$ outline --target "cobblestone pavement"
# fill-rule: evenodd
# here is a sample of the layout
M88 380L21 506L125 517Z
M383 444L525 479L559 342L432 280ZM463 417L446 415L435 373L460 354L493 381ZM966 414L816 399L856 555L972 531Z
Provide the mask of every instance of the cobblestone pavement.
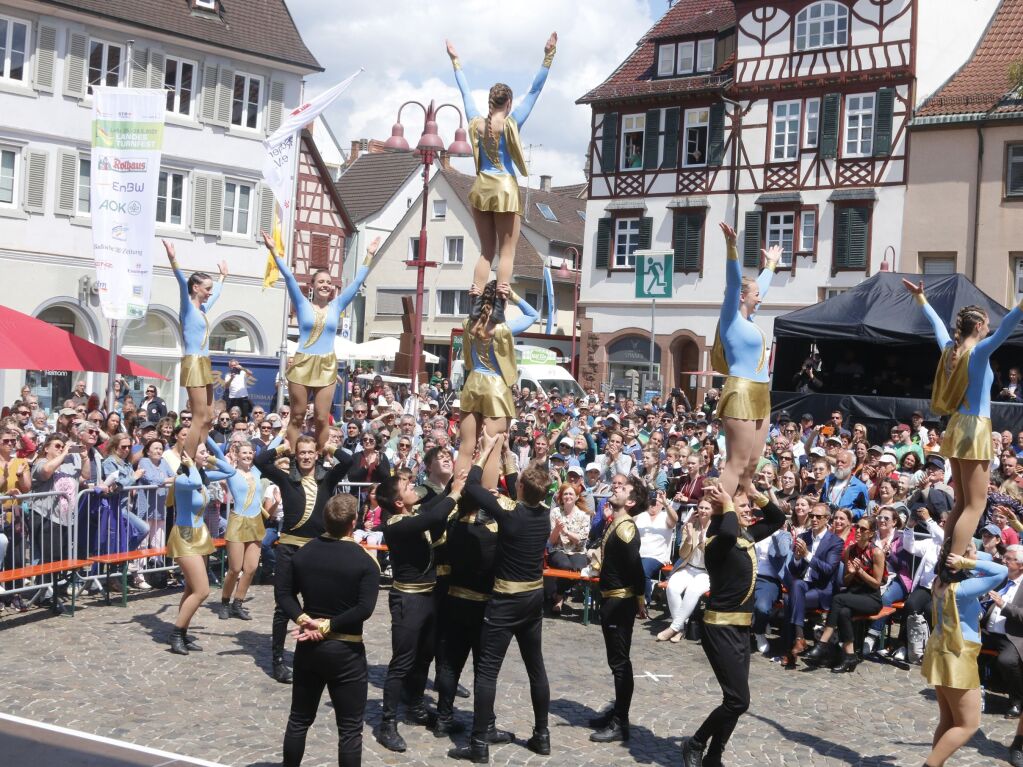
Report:
M166 643L179 592L162 591L132 596L127 610L90 598L74 618L55 618L40 610L0 620L4 681L0 688L0 711L228 765L263 767L279 764L281 739L290 701L289 689L269 679L269 638L272 590L259 585L250 591L253 622L221 621L208 608L201 609L191 629L206 650L183 658L169 654ZM539 758L523 746L532 726L528 687L518 652L511 650L499 681L497 711L499 726L515 731L519 742L491 749L493 765L605 766L634 763L663 766L680 764L679 738L693 730L719 699L719 691L701 648L693 643L654 643L653 634L665 624L655 620L637 626L633 649L636 682L631 740L626 746L590 744L585 720L609 701L612 691L599 628L572 617L544 621L544 643L552 694L552 756ZM907 671L867 661L853 675L785 670L761 657L754 657L751 674L753 705L739 725L725 757L729 767L799 765L920 766L926 755L936 712L934 698L915 668ZM372 739L371 726L379 719L381 686L389 654L389 627L385 599L366 628L371 685L364 744L365 765L443 765L450 742L419 728L400 726L410 748L403 756L385 751ZM949 764L958 767L991 767L1003 762L1015 723L991 712L983 717L982 730ZM304 764L313 767L336 764L336 736L326 695L310 735ZM471 700L458 700L460 721L471 721Z

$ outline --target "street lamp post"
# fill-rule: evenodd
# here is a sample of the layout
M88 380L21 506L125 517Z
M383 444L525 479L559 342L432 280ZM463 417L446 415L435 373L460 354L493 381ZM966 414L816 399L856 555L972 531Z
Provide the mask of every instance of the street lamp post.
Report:
M467 139L460 110L454 105L446 103L436 107L434 100L427 106L413 100L403 103L399 109L396 123L392 127L392 135L384 144L385 150L401 152L411 151L408 143L405 139L401 117L402 109L411 104L418 106L424 111L424 129L416 148L422 158L423 170L423 183L421 229L416 258L406 262L406 266L415 266L417 270L415 313L413 320L412 378L413 394L418 394L419 378L423 348L422 324L425 270L437 266L436 262L427 261L427 210L430 170L437 153L444 149L444 144L438 134L436 114L445 107L455 109L459 116L459 126L455 133L455 139L447 149L448 155L463 157L472 155L472 148Z
M576 350L577 346L577 322L581 275L581 259L579 251L572 245L565 249L566 256L572 253L573 270L574 274L573 309L571 352L571 374L578 382L578 367ZM562 265L558 275L564 279L568 277L567 258L563 258Z

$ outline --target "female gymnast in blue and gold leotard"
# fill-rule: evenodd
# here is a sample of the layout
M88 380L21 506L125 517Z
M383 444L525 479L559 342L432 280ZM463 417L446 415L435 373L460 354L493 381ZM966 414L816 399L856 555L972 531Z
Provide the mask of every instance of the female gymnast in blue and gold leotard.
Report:
M379 236L370 243L363 262L358 268L354 280L337 295L329 271L321 269L314 272L311 279L312 298L307 298L284 258L276 252L273 241L267 233L262 232L264 243L272 254L283 277L298 319L299 335L296 352L286 374L291 415L287 429L288 443L294 445L301 434L309 400L314 401L314 426L318 449L323 452L327 441L329 414L336 387L338 363L334 350L334 344L341 315L358 292L370 270L370 265L380 242Z
M726 462L721 476L723 489L732 496L737 490L751 490L754 471L762 452L769 426L770 404L767 341L764 333L754 324L754 314L766 294L782 251L778 245L762 252L766 266L756 281L742 276L736 244L736 231L724 223L720 223L727 247L725 296L720 312L718 334L712 355L715 370L728 375L717 408L717 416L721 417L726 439Z
M522 206L515 169L525 176L528 172L518 132L528 117L545 82L556 51L557 35L555 31L546 43L543 63L527 95L512 112L512 90L503 83L496 84L489 90L488 113L484 118L473 102L470 88L453 44L448 40L447 49L463 99L466 117L469 121L469 139L473 148L477 177L470 191L469 200L481 247L481 255L474 269L473 284L477 292L481 292L489 277L495 255L498 251L497 284L511 284L515 249L519 234Z

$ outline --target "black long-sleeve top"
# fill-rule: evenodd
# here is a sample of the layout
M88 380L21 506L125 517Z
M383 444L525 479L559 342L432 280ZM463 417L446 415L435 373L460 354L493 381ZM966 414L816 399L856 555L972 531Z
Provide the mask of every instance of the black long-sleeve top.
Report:
M335 539L324 536L311 541L291 558L291 566L283 570L275 585L275 598L288 617L295 621L304 613L315 618L330 618L331 632L353 638L361 636L364 621L368 620L374 610L379 592L380 569L373 555L351 539Z
M431 593L436 580L436 565L433 557L432 542L442 536L446 528L448 517L454 509L457 499L442 494L420 505L411 513L391 515L382 529L384 540L388 548L393 577L394 589L408 593Z
M543 588L543 555L550 532L549 510L543 505L532 507L520 502L510 509L506 509L493 494L481 485L482 468L474 465L468 475L464 492L486 515L477 515L477 523L482 524L487 518L495 520L498 525L493 593L507 595L529 592Z
M449 576L451 570L447 548L447 533L446 528L440 535L432 539L431 546L433 550L433 559L436 570L437 578ZM444 487L433 484L428 478L420 487L425 490L420 502L424 506L430 504L433 499L450 491L451 480Z
M600 588L603 598L644 598L645 590L645 575L640 554L640 538L637 526L632 518L627 516L610 523L602 541L601 550Z
M717 625L738 625L747 626L751 625L754 585L757 573L755 543L768 537L782 527L786 514L769 500L763 508L763 518L743 531L737 514L733 509L714 517L710 524L705 552L705 562L710 582L710 592L704 617L705 623Z
M351 465L352 456L340 447L334 454L336 464L327 470L318 462L312 473L305 477L301 476L292 457L288 473L278 469L274 463L281 453L281 447L264 451L254 460L254 465L260 469L262 475L278 486L281 492L283 510L280 543L301 546L325 533L323 510L326 503L333 494L337 485L346 475ZM308 497L312 493L312 500Z
M381 451L377 452L377 461L372 469L368 469L364 462L364 453L360 451L353 454L351 466L348 473L348 480L352 482L363 482L382 483L391 477L391 468L387 456Z
M447 530L447 552L450 558L449 596L474 601L484 601L489 598L493 588L498 526L495 520L482 520L477 524L477 506L467 495L460 499L457 518L450 520Z

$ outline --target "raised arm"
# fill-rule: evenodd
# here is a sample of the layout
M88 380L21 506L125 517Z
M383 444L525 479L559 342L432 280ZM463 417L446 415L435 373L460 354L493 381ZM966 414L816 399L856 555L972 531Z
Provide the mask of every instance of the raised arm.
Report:
M453 44L449 41L446 41L447 51L451 60L457 84L462 96L465 114L468 121L481 116L472 98L471 89L466 78L456 51Z
M230 464L223 458L215 458L216 469L206 471L207 479L211 481L218 481L226 479L235 475L236 471L235 467Z
M282 442L282 444L272 449L269 448L260 453L256 458L253 465L259 470L262 476L279 486L283 485L289 482L289 477L287 473L278 468L275 464L276 459L286 452L290 447L286 442Z
M720 226L726 241L727 256L726 261L726 285L720 313L721 333L735 320L738 315L741 297L742 273L736 244L737 238L736 231L726 224L721 222Z
M218 444L211 438L207 436L206 446L215 459L222 461L226 461L226 456Z
M516 303L516 305L523 314L519 317L506 323L514 337L524 332L538 320L539 316L539 312L522 298L517 295L514 291L510 291L509 298Z
M264 231L261 232L264 244L267 248L272 256L284 280L289 297L293 304L297 305L301 305L304 301L308 300L285 259L278 254L273 239Z
M353 455L342 447L340 447L332 454L337 462L328 472L325 478L329 487L333 487L342 481L348 473L353 462Z
M924 286L922 281L915 284L903 278L903 284L921 306L926 317L932 326L938 345L941 350L953 342L944 323L927 301L924 292Z
M1003 318L998 328L993 334L977 343L974 351L989 357L1009 336L1015 329L1023 317L1023 310L1020 305L1017 305Z
M968 578L959 584L957 592L957 598L969 599L978 597L998 587L1006 578L1008 572L1006 566L987 559L979 559L972 563L972 569L978 571L981 575ZM969 560L957 556L956 560L969 564Z
M365 256L362 263L358 268L354 279L334 300L335 308L338 314L344 311L354 298L363 284L370 270L370 266L380 244L380 237L378 236L369 245Z
M222 292L223 284L223 274L222 279L214 281L213 287L210 295L206 301L202 304L203 311L209 311L219 298Z
M555 32L550 37L545 46L545 57L541 66L533 81L529 91L522 99L511 115L520 128L524 125L544 85L556 51L557 33Z

